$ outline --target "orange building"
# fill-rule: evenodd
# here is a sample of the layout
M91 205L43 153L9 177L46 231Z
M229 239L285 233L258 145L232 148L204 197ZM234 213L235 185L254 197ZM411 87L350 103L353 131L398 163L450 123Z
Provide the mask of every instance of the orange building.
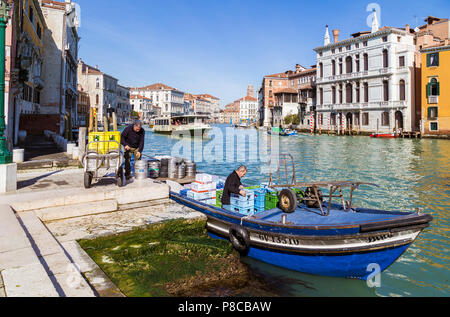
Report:
M450 91L447 86L450 84L450 46L447 40L444 45L426 48L421 50L422 58L422 115L421 128L422 132L425 136L429 135L438 136L436 135L450 137Z

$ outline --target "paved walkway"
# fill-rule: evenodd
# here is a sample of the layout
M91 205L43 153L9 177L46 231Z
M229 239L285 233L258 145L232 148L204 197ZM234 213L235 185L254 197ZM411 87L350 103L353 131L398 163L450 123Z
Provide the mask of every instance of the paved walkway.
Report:
M84 235L73 235L69 237L60 233L65 239L58 240L48 227L56 221L70 221L105 213L115 213L128 207L148 205L152 201L167 201L169 194L169 187L165 184L155 183L150 180L130 183L119 189L114 182L104 181L94 185L92 189L83 189L83 170L65 170L61 171L29 173L18 175L19 186L17 192L0 196L0 296L17 297L26 296L36 297L77 296L81 297L96 296L123 296L98 267L77 244L76 240Z

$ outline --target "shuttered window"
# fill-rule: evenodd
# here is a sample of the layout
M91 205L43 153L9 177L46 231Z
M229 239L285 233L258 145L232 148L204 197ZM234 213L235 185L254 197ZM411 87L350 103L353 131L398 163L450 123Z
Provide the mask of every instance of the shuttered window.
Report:
M429 107L428 110L428 119L434 119L438 118L438 107Z
M437 80L436 78L432 78L430 82L427 85L427 97L432 96L439 96L440 94L440 84Z
M439 66L439 53L431 53L427 55L427 67L435 67Z

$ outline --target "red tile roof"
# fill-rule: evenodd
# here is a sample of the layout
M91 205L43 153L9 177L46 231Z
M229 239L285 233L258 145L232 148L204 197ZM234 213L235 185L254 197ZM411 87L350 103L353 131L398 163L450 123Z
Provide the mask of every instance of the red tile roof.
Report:
M178 90L174 88L169 86L162 83L156 83L154 84L138 88L132 88L132 90Z

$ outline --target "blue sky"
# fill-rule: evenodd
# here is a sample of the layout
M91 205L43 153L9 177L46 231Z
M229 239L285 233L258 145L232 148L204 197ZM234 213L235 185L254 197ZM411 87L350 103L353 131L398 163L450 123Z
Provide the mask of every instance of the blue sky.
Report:
M315 64L314 48L322 45L326 24L330 25L330 30L337 28L341 30L341 40L358 31L368 30L367 18L371 13L365 10L373 2L381 8L381 26L404 27L407 23L414 27L424 24L423 19L429 15L450 19L450 0L389 0L385 1L327 0L306 1L302 0L141 0L122 1L116 0L78 0L81 10L81 25L79 31L81 37L79 57L89 64L99 66L101 70L119 79L121 84L128 86L141 86L161 82L184 91L196 94L209 93L222 99L222 106L243 96L249 83L259 89L264 75L293 69L297 63L307 67Z

